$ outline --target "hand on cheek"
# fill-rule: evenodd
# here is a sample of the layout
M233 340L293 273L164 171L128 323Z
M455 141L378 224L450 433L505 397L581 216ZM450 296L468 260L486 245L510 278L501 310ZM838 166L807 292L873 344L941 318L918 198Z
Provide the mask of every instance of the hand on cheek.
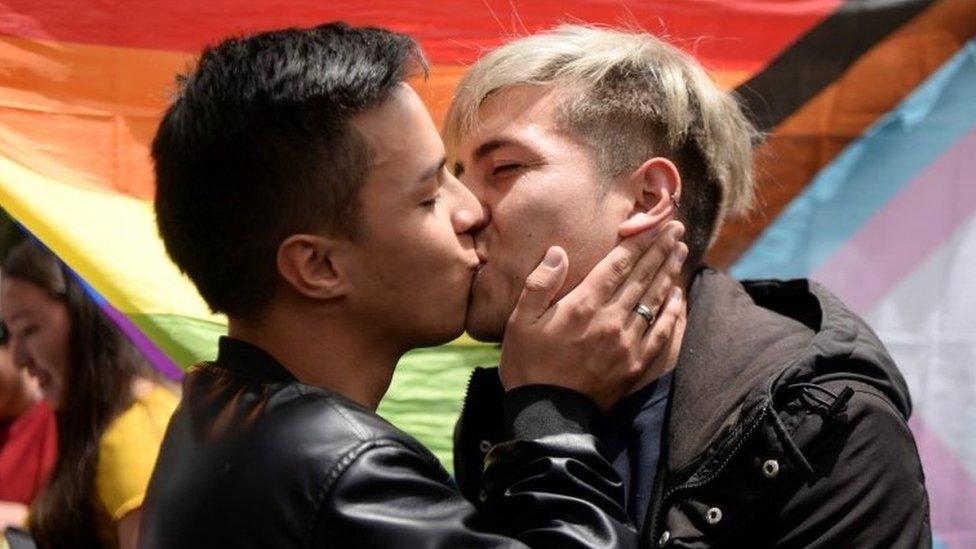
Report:
M501 380L507 390L524 385L555 385L575 390L588 396L604 409L608 409L639 380L666 350L681 308L681 292L677 285L687 249L680 241L683 231L681 223L671 222L656 231L644 231L618 245L587 276L581 284L556 302L555 297L565 278L568 265L564 250L551 247L544 261L529 275L519 301L508 322L503 340L500 367ZM640 305L647 309L642 315L634 311Z

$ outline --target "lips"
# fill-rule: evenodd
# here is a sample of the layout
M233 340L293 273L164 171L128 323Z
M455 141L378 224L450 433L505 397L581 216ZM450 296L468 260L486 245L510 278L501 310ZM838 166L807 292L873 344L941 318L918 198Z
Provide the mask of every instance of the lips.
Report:
M475 274L481 269L484 264L479 258L472 258L468 265L468 269Z
M483 269L487 262L487 254L482 250L475 247L474 251L478 262L471 266L472 271L476 274Z
M475 245L474 250L478 258L480 263L479 270L485 266L489 260L489 255L487 251L484 246L484 242L477 242L477 240Z
M50 387L52 379L51 375L42 369L32 365L28 365L26 368L29 374L37 379L39 386L43 389Z

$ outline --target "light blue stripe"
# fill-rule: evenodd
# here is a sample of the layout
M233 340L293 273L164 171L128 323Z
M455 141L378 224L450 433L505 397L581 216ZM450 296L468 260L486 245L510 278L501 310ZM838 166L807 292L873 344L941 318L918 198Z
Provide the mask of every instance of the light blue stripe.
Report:
M976 126L976 38L966 43L957 54L932 75L895 109L872 126L817 175L804 191L799 194L769 226L730 270L736 278L783 278L804 277L815 271L896 194L937 158Z

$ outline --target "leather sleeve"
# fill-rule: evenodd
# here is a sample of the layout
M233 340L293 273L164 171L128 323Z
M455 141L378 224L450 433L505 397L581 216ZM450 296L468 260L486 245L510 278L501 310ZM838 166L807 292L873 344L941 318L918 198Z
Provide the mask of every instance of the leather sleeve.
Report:
M506 397L506 409L512 425L513 440L493 448L486 459L484 505L481 511L464 498L434 459L396 440L368 441L348 456L329 489L313 533L316 547L560 547L637 547L637 535L623 508L624 489L612 466L598 454L595 438L585 432L595 407L578 394L553 388L534 387Z
M489 455L485 475L486 497L484 511L499 526L498 531L519 539L533 547L603 547L626 548L637 546L637 533L623 509L623 486L612 466L598 455L594 436L587 434L559 434L528 441L518 440L496 446Z
M844 429L809 457L816 476L799 488L785 503L777 520L772 545L803 548L863 547L910 548L931 547L932 541L929 519L929 508L922 469L913 437L904 419L885 398L869 390L857 389L847 405Z

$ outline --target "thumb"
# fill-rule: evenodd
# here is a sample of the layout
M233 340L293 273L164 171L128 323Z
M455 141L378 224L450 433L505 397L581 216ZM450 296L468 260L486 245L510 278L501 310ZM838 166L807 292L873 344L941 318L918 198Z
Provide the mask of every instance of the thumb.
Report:
M568 270L568 258L565 251L560 247L554 246L549 248L542 262L528 275L516 309L519 315L523 315L532 321L534 321L543 315L549 307L565 281Z

